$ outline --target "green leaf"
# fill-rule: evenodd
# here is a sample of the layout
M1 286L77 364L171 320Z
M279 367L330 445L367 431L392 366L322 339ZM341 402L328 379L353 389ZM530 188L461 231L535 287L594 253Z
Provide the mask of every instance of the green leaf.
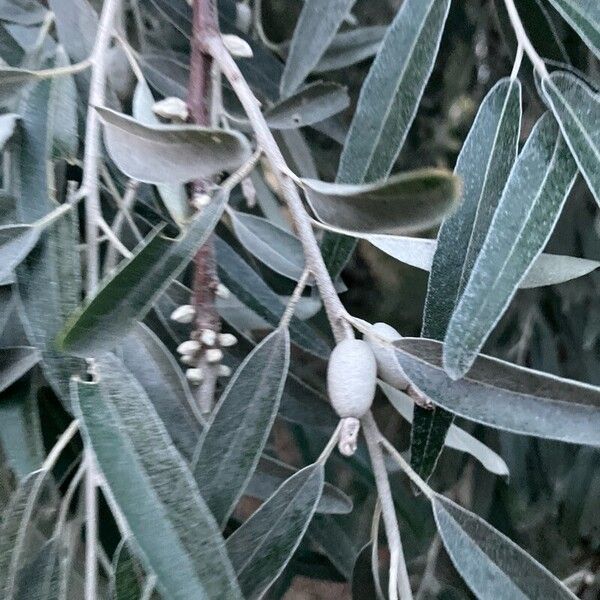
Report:
M213 412L207 430L203 433L193 464L193 472L201 492L218 523L224 526L255 469L265 445L278 410L289 366L289 335L287 329L277 329L256 346L236 371Z
M479 600L524 600L536 598L568 599L572 600L576 598L556 577L508 538L496 530L478 516L464 509L450 500L438 494L433 494L432 507L437 527L445 547L454 565Z
M444 338L450 319L482 246L512 167L517 156L521 119L521 88L518 81L506 78L499 81L485 97L457 160L455 172L463 181L461 202L457 211L444 220L439 232L430 274L423 318L422 335L440 340ZM411 466L425 481L429 478L443 449L445 438L453 419L452 415L438 407L431 410L416 406L411 433Z
M95 107L104 126L104 139L109 154L121 171L131 178L148 183L163 184L174 184L187 182L199 178L209 178L221 172L234 170L244 163L250 156L250 145L244 136L232 130L228 131L207 128L194 125L161 125L147 126L131 117L107 108Z
M23 346L21 347L10 347L0 348L0 392L5 390L29 371L40 361L40 355L36 348Z
M96 361L97 382L74 381L72 385L73 401L82 423L85 441L93 451L101 470L132 535L131 542L136 544L137 553L145 568L156 573L159 590L163 595L174 600L188 600L192 598L242 598L217 525L200 495L187 465L172 443L167 432L142 388L114 356L105 355Z
M597 202L600 206L600 128L598 124L600 120L600 95L593 92L587 85L572 74L558 71L553 73L547 78L542 81L542 88L574 158ZM600 29L598 33L600 39Z
M480 354L469 371L462 380L454 381L448 377L442 367L443 343L423 338L405 338L394 343L398 359L410 380L437 405L466 419L511 432L584 445L600 446L600 388L578 382L549 375Z
M382 40L387 29L385 26L368 26L354 29L337 34L312 72L321 73L344 68L355 64L375 55L381 46Z
M214 196L212 201L190 224L188 228L179 238L173 239L165 237L158 232L152 235L142 246L131 259L122 262L116 274L106 281L94 297L74 313L59 338L59 345L66 351L83 357L99 355L114 348L120 339L127 335L137 320L144 317L156 300L185 267L197 249L202 246L218 222L228 199L228 194L221 192Z
M98 17L95 11L87 0L48 0L50 10L54 13L57 32L59 40L66 50L73 62L83 61L91 55L98 25Z
M203 429L204 421L198 410L196 402L176 360L156 335L147 327L141 323L137 323L119 346L124 364L144 389L178 450L190 462Z
M569 24L575 29L595 55L600 59L600 5L594 0L549 0L552 4Z
M361 90L356 110L340 160L337 181L343 183L358 183L375 181L388 175L404 142L434 64L450 4L449 0L405 0L388 30Z
M16 266L22 262L36 244L40 234L39 228L28 225L8 225L4 226L0 226L0 280L8 277Z
M19 303L19 309L24 328L30 343L40 350L42 357L41 365L46 379L68 410L70 405L69 382L71 377L84 371L85 367L83 361L63 354L56 346L56 337L64 326L67 318L79 305L81 296L80 258L77 246L79 242L77 214L70 212L49 226L41 236L40 241L30 254L15 270Z
M42 5L35 0L10 0L0 3L0 20L7 21L27 26L39 24L43 21L47 11Z
M235 234L244 247L257 258L275 272L296 281L301 277L304 269L304 258L302 245L299 239L293 235L260 217L239 212L231 211L230 214Z
M190 218L191 213L186 191L183 185L163 184L157 186L158 191L169 213L176 223L181 224L186 222ZM153 113L152 108L155 101L151 91L145 81L139 80L136 86L133 98L132 107L132 111L134 118L146 125L151 126L161 124L157 116Z
M337 228L364 233L410 233L429 228L438 223L455 205L460 189L459 179L447 171L440 169L423 169L415 171L398 174L382 182L365 184L354 184L328 183L311 179L302 179L302 184L309 204L320 221Z
M113 567L114 589L113 600L139 600L142 594L141 575L138 571L139 567L137 561L130 551L128 541L122 538L114 554L112 563Z
M489 472L501 476L509 476L509 470L504 460L497 453L461 428L451 423L444 435L444 445L453 449L470 454L484 466ZM380 380L379 385L392 405L407 422L414 423L414 411L416 407L413 400L401 391ZM432 431L436 428L434 424Z
M285 311L285 307L278 297L255 271L244 262L227 243L217 237L215 241L218 259L217 264L219 278L243 304L247 306L271 325L276 328ZM291 340L300 347L317 356L325 359L329 356L330 348L314 329L301 321L296 316L290 320L289 329Z
M280 90L283 97L290 96L303 82L317 64L334 38L337 31L354 4L355 0L330 0L326 4L319 0L306 0L294 31L290 48L280 84Z
M18 576L17 591L15 595L15 600L55 600L59 579L58 562L59 539L52 538L32 552L33 556L20 570Z
M238 529L227 539L226 546L245 598L259 598L284 569L303 537L314 513L322 492L324 477L322 465L317 463L306 467L284 482L274 494Z
M10 139L14 132L17 122L19 118L19 115L12 113L6 113L1 115L0 116L0 151L2 151L8 139Z
M482 248L447 329L444 350L444 366L452 378L459 378L468 370L489 334L504 312L531 265L541 252L552 232L577 174L577 167L553 117L546 112L537 123L512 170Z
M15 98L26 85L34 81L38 77L35 72L30 70L6 66L0 66L0 106L13 101Z
M312 83L301 89L293 95L277 103L265 111L264 115L269 126L274 129L295 129L320 122L338 113L347 108L350 102L346 88L336 83L319 81Z
M253 497L262 500L267 500L285 480L297 473L297 469L279 460L263 454L249 482L244 491L244 495ZM322 494L315 512L322 514L347 514L351 512L353 507L351 499L339 489L325 481Z

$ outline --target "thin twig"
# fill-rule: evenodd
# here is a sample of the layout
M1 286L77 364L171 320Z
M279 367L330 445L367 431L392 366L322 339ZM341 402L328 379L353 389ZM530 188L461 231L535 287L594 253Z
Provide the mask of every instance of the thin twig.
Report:
M98 26L96 38L90 59L92 66L87 112L84 155L83 164L83 179L81 188L85 196L86 260L87 266L86 289L88 295L92 295L97 288L99 277L98 221L101 216L100 198L98 184L98 163L100 159L100 122L94 107L103 105L105 97L106 63L106 53L110 41L116 14L120 4L120 0L105 0L103 6Z
M120 240L115 234L111 228L102 217L98 217L97 223L98 227L103 231L106 238L125 258L131 258L133 255L129 250Z
M304 289L311 275L310 269L305 268L289 300L283 315L282 316L280 322L280 326L287 327L295 311L295 309L302 295Z
M324 465L338 441L341 429L342 422L340 421L320 455L316 462Z
M373 579L378 600L385 600L385 596L383 592L379 570L379 526L382 512L380 499L378 498L375 505L372 519L371 532L371 566Z
M85 546L85 575L84 596L85 600L96 600L97 596L97 541L98 537L97 500L97 484L95 462L92 449L87 447L84 451L84 460L86 465L85 482L85 521L86 525Z

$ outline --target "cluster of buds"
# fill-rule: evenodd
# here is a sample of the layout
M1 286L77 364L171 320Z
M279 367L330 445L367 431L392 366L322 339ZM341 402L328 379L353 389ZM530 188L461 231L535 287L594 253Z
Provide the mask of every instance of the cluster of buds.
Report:
M200 364L214 365L217 369L217 375L221 377L227 377L231 375L230 368L220 363L223 357L223 348L230 347L237 343L237 338L231 333L219 333L211 329L202 329L192 333L192 339L182 342L177 349L181 362L188 367L186 371L186 377L191 384L199 385L205 376ZM195 308L190 305L181 305L171 313L171 319L179 323L186 324L192 323L195 317ZM230 292L220 283L216 294L223 297Z

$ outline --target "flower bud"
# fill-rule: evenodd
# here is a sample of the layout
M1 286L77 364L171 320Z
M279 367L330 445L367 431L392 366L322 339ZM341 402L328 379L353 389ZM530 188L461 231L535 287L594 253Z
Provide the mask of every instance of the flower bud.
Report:
M223 357L223 352L219 349L213 348L207 350L205 355L207 363L216 363L220 361Z
M200 350L201 346L199 342L195 340L189 340L180 344L177 348L177 353L184 355L191 355L195 353Z
M186 377L190 383L195 384L200 384L203 379L203 374L201 369L197 368L191 368L186 370Z
M187 324L192 322L195 315L195 309L190 305L182 305L173 311L170 317L173 321L180 323Z
M218 337L220 346L223 347L229 347L234 346L237 342L238 341L235 335L228 333L223 333L225 334L220 334Z

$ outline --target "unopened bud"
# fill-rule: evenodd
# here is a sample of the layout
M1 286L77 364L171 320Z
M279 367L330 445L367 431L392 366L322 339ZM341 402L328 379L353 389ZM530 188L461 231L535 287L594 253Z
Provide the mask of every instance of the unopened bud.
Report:
M196 210L200 210L209 205L211 201L211 195L204 193L199 194L195 194L192 200L192 205Z
M237 342L238 341L235 335L229 333L219 334L219 342L220 346L225 347L229 347L234 346Z
M228 366L224 365L219 365L218 370L218 376L223 377L228 377L230 376L232 371L231 370Z
M199 384L203 379L203 374L201 369L197 368L191 368L186 370L186 377L190 383L195 384Z
M249 44L244 40L238 36L230 34L224 34L222 37L223 42L228 51L234 56L245 58L253 58L253 52Z
M175 321L179 323L187 324L192 322L195 315L195 309L190 305L183 305L175 309L170 316L171 320Z
M191 355L195 353L200 350L201 346L199 342L195 340L189 340L180 344L177 348L177 353L184 355Z
M180 358L181 363L185 365L192 365L196 363L197 363L197 358L196 358L192 355L182 355Z
M213 349L208 349L205 354L206 360L209 363L216 363L220 361L223 357L223 353L220 349L212 348Z
M224 285L220 283L219 283L216 288L216 289L215 293L217 297L224 299L226 299L230 297L230 290Z
M188 117L188 108L186 103L178 97L168 97L155 103L152 107L152 111L158 116L168 120L173 120L186 121Z
M239 30L248 33L250 29L252 22L252 11L250 7L246 4L241 2L237 2L236 7L236 26Z
M200 339L202 343L208 346L212 346L216 343L217 336L216 332L210 329L203 329L200 335Z

